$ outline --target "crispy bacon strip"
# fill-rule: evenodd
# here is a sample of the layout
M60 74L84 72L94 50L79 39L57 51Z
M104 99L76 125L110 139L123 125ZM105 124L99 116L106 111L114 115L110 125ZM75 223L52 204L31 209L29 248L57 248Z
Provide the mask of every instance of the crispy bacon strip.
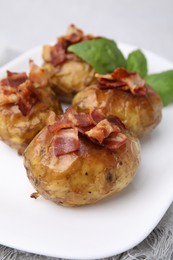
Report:
M3 79L0 81L0 85L5 86L16 87L25 82L28 78L27 74L25 73L15 73L8 71L7 72L7 77Z
M59 37L57 43L53 46L51 46L47 45L43 46L43 51L42 55L44 60L47 62L51 63L55 67L61 64L67 60L70 60L76 57L74 54L70 54L67 50L67 49L70 45L75 44L82 41L90 40L95 38L97 38L91 35L84 35L83 31L79 29L72 24L68 27L67 34L61 37Z
M30 112L30 111L34 104L35 105L39 100L39 96L36 90L31 84L28 80L27 82L19 86L17 93L18 97L18 101L16 103L18 106L24 117L25 116Z
M113 151L115 151L120 148L120 147L126 143L127 137L125 134L121 133L113 133L115 132L111 133L109 137L103 140L103 141L102 145L109 149Z
M28 77L26 73L15 73L8 71L7 72L7 77L1 80L0 83L0 105L2 105L13 104L18 106L23 116L25 116L29 113L31 109L39 100L39 95L37 89L38 87L42 87L47 85L47 77L44 70L43 70L33 63L33 61L30 61L30 73Z
M140 96L146 95L146 85L145 80L142 79L139 74L136 73L132 74L132 72L130 76L123 79L124 82L126 83L130 90L132 94Z
M109 149L113 151L117 149L126 142L127 138L122 132L125 128L121 121L117 117L111 118L106 119L104 115L97 110L90 111L90 114L78 113L71 107L67 110L65 114L58 116L57 121L51 125L48 126L48 131L55 135L54 148L54 152L56 156L57 156L73 152L79 150L80 144L78 137L79 133L85 136L95 143L99 145L104 146Z
M93 124L92 117L91 119L90 114L82 113L84 112L78 113L71 107L69 108L68 108L65 114L66 117L72 122L73 122L74 125L80 127L88 127Z
M94 109L90 111L90 116L92 120L92 121L95 125L100 122L100 121L105 119L105 115L100 111L96 109Z
M115 116L113 117L108 118L108 120L110 123L115 125L119 127L121 131L125 130L125 126L122 122L118 117Z
M58 119L54 124L48 126L48 128L49 132L54 134L61 130L62 129L73 128L73 123L69 120L67 119L69 118L63 118L63 117L62 115L62 119L61 121L61 116L58 117L59 121Z
M79 129L81 128L81 132L84 132L82 131L83 127L84 129L92 125L92 123L91 119L89 115L84 113L79 113L75 112L73 108L71 106L70 109L69 107L64 115L59 115L57 119L59 119L53 124L48 126L49 133L50 132L56 134L59 130L64 129L76 127Z
M95 76L97 79L98 83L98 87L101 89L106 89L117 88L125 91L129 91L133 94L139 96L147 95L146 94L146 84L145 80L141 78L139 74L135 72L128 72L123 68L118 68L114 70L115 71L111 74L102 75L97 73L96 72Z
M58 116L58 120L53 124L48 126L48 128L51 133L55 133L64 128L70 128L74 126L78 128L80 132L84 132L88 130L102 120L105 119L105 116L99 111L95 109L90 111L90 113L88 114L81 112L82 113L78 113L71 107L70 107L66 110L65 114L61 115Z
M80 149L80 142L78 137L78 133L77 129L71 128L70 129L66 129L60 130L56 136L55 140L54 141L54 152L55 156L58 156L66 154L73 152L74 152Z
M78 28L73 24L72 24L68 27L67 31L67 35L61 38L65 38L68 41L72 43L76 43L83 40L84 35L83 31Z
M112 124L106 119L103 120L101 120L98 124L88 131L85 132L85 136L86 134L90 139L94 139L98 141L101 145L102 144L104 139L108 137L111 133L115 131L120 132L119 126L118 128L117 126Z
M33 83L35 88L42 87L44 87L48 85L48 77L46 71L42 68L36 65L33 60L29 60L30 69L29 78L32 82Z
M50 54L51 60L50 60L54 67L55 65L55 67L62 63L66 60L66 52L64 46L60 43L58 43L53 46L52 47L50 50Z
M0 106L6 105L9 104L14 104L18 101L18 97L16 93L16 89L14 87L13 89L9 86L2 86L0 83Z

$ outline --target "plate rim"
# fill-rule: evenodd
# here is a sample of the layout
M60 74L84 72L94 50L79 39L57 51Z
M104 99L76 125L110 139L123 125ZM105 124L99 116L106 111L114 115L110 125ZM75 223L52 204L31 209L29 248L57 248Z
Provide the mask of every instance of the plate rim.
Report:
M102 255L96 254L99 256L97 257L92 257L82 258L83 259L101 259L99 258L114 256L128 250L133 247L140 243L144 239L145 239L156 226L164 215L167 210L171 204L172 202L171 198L170 201L165 205L165 209L163 210L163 214L161 218L160 219L160 215L158 218L157 224L147 232L146 233L148 234L143 235L142 238L138 239L138 243L137 241L134 245L134 242L132 243L133 245L130 245L128 249L127 246L124 251L120 250L121 251L115 254L113 252L109 254L107 252L105 255L101 254ZM30 54L31 56L36 53L38 52L36 51L40 51L43 45L40 45L36 47L31 49L20 55L16 58L4 65L5 66L0 67L0 74L4 73L7 69L9 67L13 66L17 63L21 61L22 59L26 59ZM26 250L26 248L14 247L15 246L8 244L10 245L5 245L3 246L8 246L13 248L31 253L47 256L58 257L64 258L68 258L69 259L69 255L67 255L67 257L64 255L54 256L56 255L48 255L42 252L37 251L37 252L32 250L32 251L27 249L27 251ZM141 48L147 55L153 55L157 58L164 60L165 62L169 62L172 66L173 67L173 62L159 55L145 49ZM137 47L133 45L125 43L118 43L119 46L123 46L123 48L126 48L127 47L131 49L136 49ZM74 258L70 258L71 259L81 259L81 255L80 257L75 256ZM0 241L2 245L4 244Z

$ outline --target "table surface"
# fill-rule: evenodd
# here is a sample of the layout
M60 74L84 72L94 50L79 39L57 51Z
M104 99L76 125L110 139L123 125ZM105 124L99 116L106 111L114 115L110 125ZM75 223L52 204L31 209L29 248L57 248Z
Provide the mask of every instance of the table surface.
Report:
M63 34L70 23L74 23L81 28L87 33L91 33L97 35L103 35L110 38L116 39L117 42L122 42L131 44L151 51L173 61L173 1L171 0L147 0L143 1L135 0L123 0L119 1L115 0L89 0L85 1L75 0L43 0L37 0L33 1L27 0L0 0L0 57L1 55L0 65L7 61L31 48L44 43L55 41L57 36ZM119 256L110 258L116 260L139 259L164 259L166 260L173 259L173 203L162 220L150 235L138 246ZM35 259L46 260L54 258L35 255L2 246L0 246L0 259L24 259ZM2 45L5 50L2 57L1 49Z

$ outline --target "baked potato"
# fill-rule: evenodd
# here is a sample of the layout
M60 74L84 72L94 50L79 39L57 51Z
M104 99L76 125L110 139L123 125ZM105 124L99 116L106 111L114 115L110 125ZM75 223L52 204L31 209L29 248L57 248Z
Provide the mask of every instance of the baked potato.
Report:
M40 195L58 204L65 206L77 206L94 203L114 193L119 192L127 186L133 179L139 166L140 158L140 147L138 139L129 133L119 119L115 117L111 118L107 118L97 110L90 111L90 114L81 113L77 113L70 109L65 114L57 117L51 113L47 124L32 141L26 149L24 153L24 164L27 172L27 176L37 192L33 193L32 197L36 197Z
M43 64L44 69L48 72L49 78L49 82L51 85L53 90L63 102L70 102L75 94L83 89L94 81L94 69L88 64L82 60L74 54L68 52L67 48L71 45L82 41L89 40L95 38L91 35L84 35L84 33L73 25L70 25L65 36L59 37L56 44L54 46L46 45L43 48L42 56L44 61L44 66Z
M0 81L0 138L9 145L17 150L19 154L22 154L24 150L29 143L38 132L44 127L49 111L52 110L58 114L62 112L61 106L55 95L48 85L47 77L43 69L40 68L31 61L30 62L30 72L28 77L26 73L15 73L7 71L7 77Z
M93 84L77 94L74 98L72 103L75 110L79 112L87 112L91 109L96 108L102 111L105 115L109 117L115 116L119 117L121 121L125 124L126 128L133 132L134 135L140 138L145 135L149 133L157 126L161 119L162 115L162 103L161 99L159 95L151 86L147 85L145 81L136 73L129 73L123 68L117 68L112 74L102 75L96 74L97 84Z

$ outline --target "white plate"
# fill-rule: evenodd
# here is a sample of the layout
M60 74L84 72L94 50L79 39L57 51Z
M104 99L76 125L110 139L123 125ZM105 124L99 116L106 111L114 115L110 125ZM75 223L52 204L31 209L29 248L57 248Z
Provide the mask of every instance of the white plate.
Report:
M26 176L22 161L23 159L16 154L17 153L0 141L0 206L1 210L0 217L0 243L15 248L34 253L50 256L73 259L91 259L107 257L118 254L131 248L147 237L160 220L173 200L173 192L172 185L173 181L172 166L173 155L172 151L173 137L173 119L172 121L173 106L172 105L163 109L163 120L156 130L149 136L142 141L142 163L139 171L131 185L119 194L93 205L74 208L67 208L57 205L42 198L35 200L30 198L30 194L34 191ZM1 69L0 73L0 77L4 76L5 69L13 71L25 71L28 67L28 59L33 58L37 63L41 63L41 48L39 47L18 58ZM149 63L150 72L160 71L173 68L173 63L168 61L149 52L145 52L147 56ZM120 47L125 54L136 48L124 44L120 44Z

